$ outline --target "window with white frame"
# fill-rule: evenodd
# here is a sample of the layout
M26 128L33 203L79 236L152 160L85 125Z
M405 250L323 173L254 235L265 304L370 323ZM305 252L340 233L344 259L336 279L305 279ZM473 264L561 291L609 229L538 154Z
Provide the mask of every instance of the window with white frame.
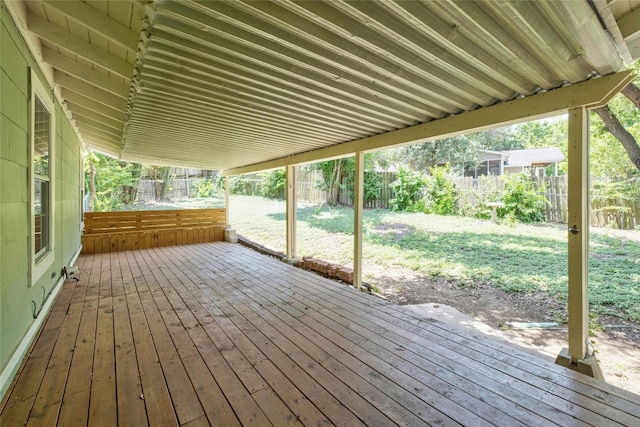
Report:
M54 218L54 174L53 155L55 127L53 99L36 74L32 72L31 77L30 123L31 155L30 181L31 195L31 247L32 269L32 284L40 278L49 268L53 264Z

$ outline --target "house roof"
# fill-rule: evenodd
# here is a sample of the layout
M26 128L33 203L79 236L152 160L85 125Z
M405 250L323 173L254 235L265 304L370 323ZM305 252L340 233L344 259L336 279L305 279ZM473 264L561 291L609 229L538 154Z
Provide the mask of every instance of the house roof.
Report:
M4 2L24 29L86 145L121 158L145 163L233 170L249 165L259 168L340 155L359 150L411 142L499 123L505 114L519 120L556 113L572 106L601 102L629 81L629 75L613 78L600 97L588 102L594 91L588 86L569 87L623 71L626 64L640 55L640 0L607 1L601 0L519 2L421 1L299 1L134 1L108 0L97 2L36 0ZM513 102L502 109L493 107Z
M505 166L512 167L529 167L536 164L551 164L557 162L563 161L565 158L564 154L556 147L551 147L547 148L532 149L518 150L514 150L506 151L509 155Z

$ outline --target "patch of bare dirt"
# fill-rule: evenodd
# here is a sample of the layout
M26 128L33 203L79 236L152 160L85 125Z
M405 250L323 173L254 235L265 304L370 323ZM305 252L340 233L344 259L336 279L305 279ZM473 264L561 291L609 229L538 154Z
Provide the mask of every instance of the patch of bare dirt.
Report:
M553 361L562 348L567 346L567 328L564 322L567 317L566 305L542 293L532 294L522 294L510 293L485 285L462 287L444 280L423 275L409 273L405 270L384 269L367 281L379 289L381 296L392 302L402 305L411 305L431 303L437 308L441 305L450 306L484 324L489 326L497 334L511 342ZM591 340L607 382L630 391L640 394L640 324L610 316L599 316L596 324L592 325L593 336ZM552 328L514 328L508 325L512 322L557 322L559 326Z

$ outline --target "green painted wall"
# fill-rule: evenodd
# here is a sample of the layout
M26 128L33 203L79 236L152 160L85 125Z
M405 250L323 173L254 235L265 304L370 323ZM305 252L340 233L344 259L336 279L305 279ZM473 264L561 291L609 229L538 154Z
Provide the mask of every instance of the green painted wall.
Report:
M60 278L62 269L72 258L80 246L81 185L80 178L81 145L60 106L56 104L55 173L55 260L52 266L37 283L30 287L30 232L28 219L30 214L28 186L29 168L28 106L29 92L29 67L37 68L37 64L3 3L0 3L0 98L0 249L0 372L6 372L8 362L34 322L32 314L32 300L40 308L44 291L48 294ZM0 383L0 398L4 392L4 385Z

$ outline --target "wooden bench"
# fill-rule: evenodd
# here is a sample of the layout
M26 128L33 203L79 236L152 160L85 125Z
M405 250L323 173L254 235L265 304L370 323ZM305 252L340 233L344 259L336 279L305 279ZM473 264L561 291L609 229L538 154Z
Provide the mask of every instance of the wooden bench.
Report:
M222 241L224 237L224 229L226 225L226 212L225 208L214 209L162 210L114 212L93 212L84 214L84 229L82 237L82 254L93 254L156 247L218 241Z

